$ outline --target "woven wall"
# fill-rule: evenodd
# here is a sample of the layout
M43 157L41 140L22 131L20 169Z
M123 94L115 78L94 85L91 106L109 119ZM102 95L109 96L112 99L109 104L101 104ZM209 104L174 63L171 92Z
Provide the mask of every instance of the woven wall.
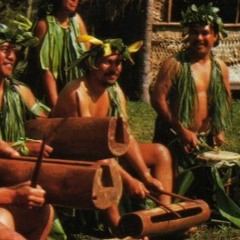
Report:
M167 0L155 0L154 4L153 19L152 37L151 50L151 63L152 79L149 79L151 85L154 80L158 71L159 67L164 60L171 55L175 54L178 51L183 47L182 40L182 28L179 26L159 26L159 23L163 22L166 18ZM240 89L240 28L231 28L227 28L228 37L221 41L218 47L214 48L214 53L219 57L225 61L229 68L230 80L233 89Z

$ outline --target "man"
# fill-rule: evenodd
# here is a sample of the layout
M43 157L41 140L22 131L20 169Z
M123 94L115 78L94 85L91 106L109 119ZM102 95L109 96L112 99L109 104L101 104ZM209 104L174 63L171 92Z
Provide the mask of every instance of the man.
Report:
M41 144L41 141L27 139L25 135L25 121L29 118L46 117L49 111L47 107L37 101L35 97L27 86L15 80L11 77L15 64L16 64L17 54L21 47L27 47L37 43L37 39L32 37L23 29L17 28L16 23L9 26L0 23L0 110L0 118L1 122L0 129L0 138L6 142L21 153L21 155L26 155L37 156L39 152ZM44 156L48 157L52 150L50 146L46 145L44 149Z
M89 41L93 46L89 51L85 52L81 59L77 60L71 67L79 63L80 67L85 70L85 77L72 81L66 85L60 94L56 105L52 112L52 117L95 117L120 116L127 119L126 100L124 95L118 84L116 83L122 70L122 61L127 60L132 61L131 57L131 53L138 50L141 45L141 41L128 47L124 45L121 39L110 39L103 41L90 36L83 36L78 40L83 41ZM124 157L126 160L123 164L128 167L127 172L124 168L120 167L124 185L130 194L139 196L143 198L147 197L151 190L160 193L163 188L170 193L172 191L172 184L171 157L167 149L163 145L146 143L147 144L139 144L133 136L131 136L130 145L127 152ZM116 205L108 211L110 221L110 225L113 229L117 227L120 216ZM160 194L160 200L164 203L168 204L172 201L169 196ZM136 178L128 173L134 170ZM156 178L152 178L153 173ZM120 164L124 161L119 160ZM138 177L141 181L137 180Z
M225 141L224 136L224 132L230 124L230 104L231 98L228 73L228 70L224 62L214 56L212 52L213 47L217 45L221 37L226 36L221 18L218 15L218 9L214 7L210 4L197 7L194 5L190 6L183 15L182 25L187 28L187 35L185 39L188 43L187 48L166 60L162 65L159 72L151 94L151 99L152 105L158 114L156 122L154 141L162 143L170 148L174 159L175 167L175 176L178 172L177 166L188 168L195 164L195 159L190 158L191 154L201 147L211 145L212 147L223 145Z
M3 157L17 157L21 155L26 155L37 156L40 150L41 145L41 141L32 140L26 138L25 133L24 126L27 116L32 117L47 117L47 112L42 104L37 101L28 87L17 81L11 78L12 73L15 65L18 51L21 47L29 47L38 41L17 24L12 23L8 26L4 24L0 24L0 107L1 111L0 118L0 155ZM15 186L0 188L0 239L14 239L15 234L17 239L23 239L22 235L27 239L41 239L46 238L52 225L53 211L51 206L44 204L45 200L45 191L39 186L32 188L29 181ZM48 157L52 150L50 146L46 145L44 149L44 157ZM22 236L14 232L14 230L18 231Z
M43 100L52 108L56 103L58 94L66 83L81 76L81 72L78 68L74 68L67 72L64 71L64 67L81 56L81 55L87 48L86 44L76 42L75 40L79 35L88 34L84 23L80 15L76 11L78 6L79 0L48 0L46 9L39 7L38 19L33 30L33 34L40 39L40 44L31 50L28 61L28 66L23 80L33 89L35 95L38 99Z

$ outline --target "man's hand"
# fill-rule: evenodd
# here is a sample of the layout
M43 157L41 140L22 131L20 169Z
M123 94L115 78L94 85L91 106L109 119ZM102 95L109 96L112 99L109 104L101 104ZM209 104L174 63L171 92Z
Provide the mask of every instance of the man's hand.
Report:
M146 188L142 182L132 177L131 180L129 180L125 186L127 188L127 192L132 196L139 196L141 198L146 198L149 193L149 192Z
M10 188L13 192L13 195L12 204L15 204L22 207L26 207L32 209L30 208L37 207L41 207L45 202L45 196L46 192L38 185L36 188L32 188L30 185L30 181L29 181L14 186Z
M217 135L213 136L213 140L214 146L218 146L218 147L222 146L225 142L225 136L223 132L218 133Z
M8 143L4 142L6 141L0 140L0 155L1 157L5 157L12 158L19 157L20 155L17 151L8 145Z
M164 190L161 182L157 179L153 177L152 176L150 173L151 172L147 172L144 176L144 182L145 186L146 186L150 189L156 192L160 192L160 194L162 190Z
M180 136L183 142L183 148L186 153L190 153L196 149L200 144L201 143L196 133L192 132L192 131L185 128L183 128L181 132L181 134Z
M42 141L27 141L26 144L27 149L28 147L29 152L29 156L33 156L37 157L39 154L41 147ZM48 145L45 145L44 148L43 156L45 157L49 157L51 153L53 150L53 148Z

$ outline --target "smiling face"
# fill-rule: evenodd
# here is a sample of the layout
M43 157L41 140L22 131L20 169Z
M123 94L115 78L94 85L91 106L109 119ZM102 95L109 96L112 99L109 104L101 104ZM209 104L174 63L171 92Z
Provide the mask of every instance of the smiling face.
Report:
M0 46L0 77L3 78L11 76L13 71L16 60L16 55L18 50L15 45L13 45L7 42L6 42L1 45Z
M95 79L100 85L105 87L113 85L118 79L121 73L122 69L122 61L120 57L120 54L115 53L111 55L106 57L99 57L96 61L96 65L95 63L96 68L92 69L91 73L92 73Z
M218 36L210 25L195 25L189 28L189 45L191 50L197 54L204 55L204 54L208 54L214 46L215 44L218 40Z

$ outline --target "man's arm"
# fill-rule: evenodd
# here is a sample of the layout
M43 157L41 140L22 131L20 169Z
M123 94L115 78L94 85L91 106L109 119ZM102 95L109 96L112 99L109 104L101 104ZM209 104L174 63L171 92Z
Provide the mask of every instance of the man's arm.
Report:
M151 93L151 103L153 107L158 114L162 119L162 120L170 125L173 131L177 133L181 138L183 142L183 146L186 152L191 151L193 147L197 146L200 143L196 134L183 126L179 120L177 114L177 109L178 107L177 102L173 103L175 112L169 107L168 98L169 94L172 89L172 84L175 77L178 73L180 65L175 58L171 57L165 61L160 69L152 92ZM177 101L177 95L176 97L175 101Z

